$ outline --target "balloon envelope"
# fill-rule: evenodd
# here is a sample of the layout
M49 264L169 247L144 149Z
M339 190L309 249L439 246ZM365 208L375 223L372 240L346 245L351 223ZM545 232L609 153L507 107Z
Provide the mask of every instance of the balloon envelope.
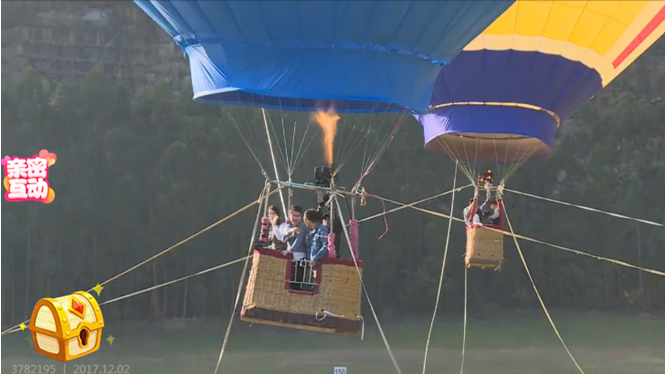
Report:
M169 34L188 55L195 100L214 103L243 104L294 110L316 109L318 100L345 101L335 109L344 112L365 112L409 108L419 111L426 110L438 71L510 6L513 1L212 1L135 1L136 4Z
M426 149L443 153L468 154L471 161L492 161L507 162L551 156L557 127L579 107L614 79L665 32L665 1L518 1L473 41L447 66L442 69L437 78L428 114L418 117L424 128Z

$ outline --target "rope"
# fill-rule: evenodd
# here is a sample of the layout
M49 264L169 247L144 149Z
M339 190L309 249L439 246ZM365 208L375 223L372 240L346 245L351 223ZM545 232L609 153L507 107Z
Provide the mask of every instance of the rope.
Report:
M384 332L370 298L363 280L361 272L358 265L357 259L353 250L349 251L350 252L364 293L380 334L395 369L398 374L402 374L400 368L392 351L386 336ZM349 248L352 248L349 234L346 225L341 225ZM340 220L344 222L343 212L339 204L336 204ZM337 200L337 196L335 194L333 199Z
M222 224L250 208L256 204L260 203L262 199L258 199L208 226L192 235L173 245L134 266L99 284L101 287L127 274L148 263L181 246L204 233ZM11 332L10 330L14 330L22 324L28 324L30 320L26 320L3 331L0 335L4 335ZM270 193L266 198L281 189L280 187L278 189ZM91 288L87 292L92 292L95 288Z
M556 249L588 257L626 267L639 270L656 275L665 276L665 272L635 265L622 261L609 258L588 253L583 251L562 246L550 243L515 233L511 233L498 229L493 228L488 226L484 226L485 229L503 233L504 235L543 245ZM453 220L457 222L464 223L464 220L462 219L441 213L418 207L410 206L409 208L431 215ZM406 206L407 204L384 198L387 201L400 206Z
M464 370L465 356L466 338L467 328L467 321L468 299L468 267L465 266L464 275L464 301L463 324L463 337L462 342L461 363L461 367L460 374L463 374Z
M245 144L247 148L259 166L263 174L267 175L267 173L261 162L249 143L249 142L241 130L241 126L238 124L228 108L223 108L224 111L238 133Z
M261 108L265 129L272 161L275 174L277 180L280 179L276 161L272 143L272 138L269 131L268 122L266 115L265 109ZM283 194L280 189L279 193L283 211L285 213L287 212L287 208ZM289 173L290 175L290 170Z
M240 262L246 259L248 257L244 257L222 264L218 265L208 269L186 276L170 281L157 285L152 286L117 298L109 300L99 304L101 306L109 304L125 299L161 288L165 287L172 284L182 281L229 266ZM5 332L3 332L3 336L4 335L10 334L24 330L19 327L13 329L9 329Z
M270 187L270 183L267 182L258 199L259 207L250 239L250 242L245 261L239 282L233 309L227 327L218 359L214 372L214 374L217 374L228 342L235 315L239 301L249 262L254 245L254 239L256 236L258 230L261 213L261 204L263 199L267 199L272 192L266 193ZM281 186L273 191L274 192L281 190Z
M330 290L334 283L335 282L331 282L328 286L320 299L319 304L319 306L324 313L329 303L329 299L328 294ZM324 315L323 319L320 320L326 319L326 315ZM314 317L318 316L318 314Z
M463 162L459 165L460 169L467 177L471 183L475 183L475 161L473 169L471 166L468 155L466 151L466 146L464 146L464 151L467 156L466 159L468 161L468 165ZM462 159L460 152L453 152L451 148L446 141L439 137L435 140L444 148L444 152L453 160L458 160ZM476 152L478 149L478 143L476 143ZM457 151L457 148L454 149Z
M389 230L389 226L387 218L387 214L386 209L385 200L379 197L377 197L373 195L369 195L365 193L363 196L363 199L366 199L367 196L376 198L381 202L382 208L382 213L379 214L379 216L382 216L384 220L385 229L383 233L378 237L378 240L380 240L387 234ZM358 223L360 222L359 220Z
M238 259L203 270L180 278L149 287L135 292L106 301L100 304L100 306L109 304L141 294L147 292L162 288L175 283L187 280L191 278L211 272L240 262L247 259L250 256L246 256Z
M364 319L362 315L361 315L357 317L359 317L361 321L361 335L360 339L363 340L364 340L365 328L365 323Z
M329 316L337 318L343 318L346 314L338 315L322 308L321 312L317 312L315 316L316 320L320 322L324 320ZM364 341L364 334L365 326L364 319L361 315L355 316L361 319L361 330L360 339ZM318 317L321 313L322 317Z
M472 184L468 184L442 193L437 194L433 196L422 199L408 204L398 203L400 206L389 210L382 213L377 214L358 220L358 224L359 223L373 219L379 217L408 208L412 207L419 204L453 193L458 192L466 188L474 186ZM368 196L378 198L382 200L387 201L394 203L393 201L382 198L375 195L369 195L365 192L363 187L362 199Z
M441 295L444 276L444 272L446 263L449 246L449 243L452 225L452 219L449 219L447 234L443 257L436 299L431 321L429 328L426 342L422 373L425 374L429 348L432 333L437 313ZM456 180L457 178L458 164L456 161L456 165L453 182L453 187L451 201L451 214L454 210Z
M102 286L109 283L148 263L181 246L199 236L235 217L247 210L253 206L260 203L262 199L258 199L229 215L188 237L157 254L132 267L100 284ZM264 198L266 198L282 189L278 188L270 193Z
M5 332L3 332L3 335L6 335L18 332L23 331L20 327L13 327L9 329L5 330ZM27 329L27 326L26 327Z
M375 156L367 165L364 172L361 172L361 176L354 185L351 190L353 191L357 189L360 185L365 177L370 174L373 169L378 161L383 155L390 144L394 138L396 133L399 129L402 122L407 112L403 112L398 118L395 123L391 132L388 136L387 139L381 147Z
M540 294L531 274L518 241L514 235L513 239L519 255L532 286L542 308L548 320L556 335L571 359L580 373L584 374L584 372L572 354L568 347L564 341L553 320ZM505 208L504 206L504 214L510 231L513 233L513 228Z
M546 242L536 239L517 234L510 234L506 233L506 235L512 236L512 237L551 247L552 248L557 249L584 256L626 267L647 272L652 274L661 276L665 276L665 272L657 270L646 268L628 263L626 262L592 254L578 250L554 244ZM490 229L489 227L485 227L485 229Z
M324 309L320 311L322 312L317 312L315 316L315 317L317 321L321 321L325 320L328 316L330 316L334 318L342 318L346 315L345 314L339 315L336 314L331 312ZM318 317L321 313L322 317Z
M577 208L593 212L599 213L618 218L635 221L649 225L660 227L665 227L665 224L663 224L652 221L631 217L615 213L605 211L593 208L571 203L561 201L545 197L535 195L506 188L503 190L522 195L529 197L546 201Z

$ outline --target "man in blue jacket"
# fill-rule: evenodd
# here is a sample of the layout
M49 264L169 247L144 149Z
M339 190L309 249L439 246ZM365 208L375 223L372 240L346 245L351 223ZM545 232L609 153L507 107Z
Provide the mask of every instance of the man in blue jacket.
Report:
M304 214L304 220L305 224L311 231L309 234L309 255L312 266L315 266L317 262L328 256L328 241L329 229L322 224L322 221L321 213L314 209L307 209Z

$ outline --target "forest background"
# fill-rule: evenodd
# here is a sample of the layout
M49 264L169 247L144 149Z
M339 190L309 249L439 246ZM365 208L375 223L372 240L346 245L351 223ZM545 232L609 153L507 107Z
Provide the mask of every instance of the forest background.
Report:
M42 297L54 297L89 288L130 267L256 199L265 181L257 164L238 132L236 125L268 171L272 172L261 113L258 109L224 108L192 102L191 86L186 83L176 88L168 75L146 85L118 79L102 64L74 79L57 79L29 67L18 76L2 84L2 155L29 157L45 148L57 155L57 162L49 171L49 181L57 196L52 204L2 202L2 325L7 326L29 318L35 302ZM566 121L558 136L555 156L549 160L525 163L506 185L512 189L659 222L665 221L665 153L665 40L652 47L619 78ZM385 216L390 230L379 240L386 227L382 217L361 224L361 256L365 263L365 283L380 316L429 313L434 304L446 235L447 220L407 209ZM573 310L657 314L665 308L665 279L525 241L521 245L536 283L548 307ZM655 269L665 270L664 229L508 193L505 201L516 233ZM407 117L376 167L363 183L368 192L407 203L452 189L455 165L450 159L424 151L421 128L413 118ZM231 267L107 306L106 319L116 322L229 316L242 267ZM108 285L102 293L102 301L242 257L246 251L256 210L252 209L202 237ZM473 270L469 278L469 310L472 315L540 308L511 240L506 241L506 262L501 272ZM342 168L339 184L349 187L358 179L364 156L383 143L396 117L343 116L335 148L343 153L360 133L365 141ZM442 315L462 313L464 226L454 222L440 308ZM296 182L312 181L312 168L324 161L317 126L299 114L297 136L312 141L292 177ZM279 143L282 126L289 130L296 118L290 113L271 112ZM451 200L447 197L420 204L427 209L450 213ZM367 206L357 209L358 219L382 212L381 201L370 199ZM457 192L453 214L459 216L472 191ZM312 193L295 193L295 202L312 207L316 199ZM458 185L468 183L459 173ZM281 142L282 147L291 147L291 140Z

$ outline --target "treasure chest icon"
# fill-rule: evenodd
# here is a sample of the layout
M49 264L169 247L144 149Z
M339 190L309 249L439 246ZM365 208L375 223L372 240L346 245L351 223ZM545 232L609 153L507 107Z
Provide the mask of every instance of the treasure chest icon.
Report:
M38 353L53 359L65 362L79 358L97 351L100 345L104 323L100 308L94 297L86 292L79 291L73 294L57 298L45 298L38 301L33 311L29 327L31 331L35 349Z

